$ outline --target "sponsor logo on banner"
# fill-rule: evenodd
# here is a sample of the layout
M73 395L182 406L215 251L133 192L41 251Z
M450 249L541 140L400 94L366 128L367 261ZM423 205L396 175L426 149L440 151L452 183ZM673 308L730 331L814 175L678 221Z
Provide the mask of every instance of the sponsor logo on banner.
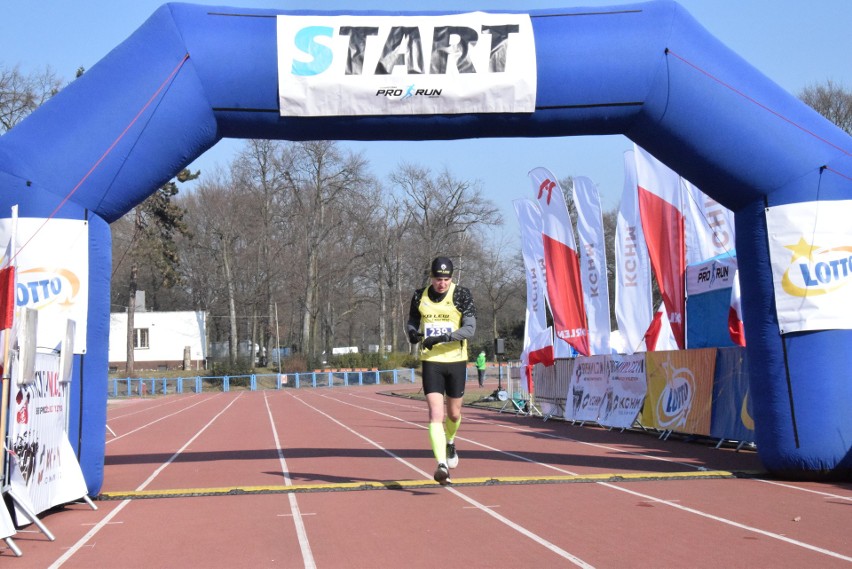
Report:
M86 354L86 338L88 310L88 225L86 221L69 219L17 218L17 239L18 247L14 262L16 266L15 304L17 309L29 308L39 311L37 345L41 347L53 348L59 345L65 337L68 320L75 320L74 354ZM0 224L0 242L11 234L11 219L1 219Z
M728 255L699 264L688 266L686 270L687 288L687 295L690 296L732 287L738 266L736 257Z
M848 222L852 209L852 200L839 201L807 202L766 208L766 217L769 236L770 254L776 300L775 304L781 333L811 330L836 329L852 329L852 229Z
M277 21L280 116L398 115L481 113L527 113L534 112L537 82L533 31L529 16L524 14L493 14L477 12L443 16L381 16L377 15L313 16L279 15Z
M695 377L691 370L685 367L676 368L669 362L664 362L663 367L666 383L656 403L656 411L660 426L666 429L673 429L685 425L695 396Z
M784 272L782 278L782 289L792 296L801 298L818 295L830 294L852 284L852 245L847 245L836 247L824 247L810 243L801 237L797 243L785 246L792 252L791 264Z
M57 303L61 307L70 307L77 301L80 290L81 279L73 270L62 268L51 269L42 267L18 271L16 287L16 306L21 307L27 307L37 310Z
M641 423L645 426L661 429L709 436L712 401L712 390L715 368L716 348L711 348L684 351L650 352L646 353L647 373L647 397L641 413Z

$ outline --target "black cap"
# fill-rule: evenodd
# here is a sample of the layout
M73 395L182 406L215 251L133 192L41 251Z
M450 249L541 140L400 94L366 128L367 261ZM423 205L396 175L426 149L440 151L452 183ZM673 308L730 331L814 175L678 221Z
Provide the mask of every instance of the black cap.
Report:
M451 260L446 257L436 257L431 264L431 276L438 278L448 278L452 277L453 271L453 265Z

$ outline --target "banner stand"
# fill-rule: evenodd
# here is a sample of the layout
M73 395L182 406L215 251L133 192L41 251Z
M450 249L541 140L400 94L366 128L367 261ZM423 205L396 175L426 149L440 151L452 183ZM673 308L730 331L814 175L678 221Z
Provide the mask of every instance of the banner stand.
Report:
M27 501L19 498L15 493L10 484L7 484L3 489L2 494L9 497L14 503L17 509L21 511L45 536L50 541L55 541L55 537L45 525L39 520L37 516L27 505Z
M22 557L22 551L17 546L13 539L10 537L6 537L4 540L7 545L12 552L18 557Z

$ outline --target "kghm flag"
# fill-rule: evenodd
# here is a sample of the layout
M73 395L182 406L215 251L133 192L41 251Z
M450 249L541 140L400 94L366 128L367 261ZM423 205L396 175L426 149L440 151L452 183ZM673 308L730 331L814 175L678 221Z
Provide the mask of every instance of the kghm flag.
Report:
M610 355L610 336L611 332L609 294L606 265L606 250L600 198L596 186L589 177L579 176L573 179L573 197L577 213L577 224L580 252L582 286L589 329L589 347L591 355Z
M527 291L527 302L524 341L524 347L520 358L524 366L534 366L537 362L549 367L554 361L552 330L547 324L545 300L547 293L544 254L541 225L541 213L535 202L525 199L513 200L513 202L521 231L522 253L525 268ZM531 373L527 377L531 387Z
M633 150L624 152L624 185L618 214L615 241L615 312L617 324L623 340L627 354L645 350L644 336L651 323L654 314L651 287L650 261L639 211L636 165Z

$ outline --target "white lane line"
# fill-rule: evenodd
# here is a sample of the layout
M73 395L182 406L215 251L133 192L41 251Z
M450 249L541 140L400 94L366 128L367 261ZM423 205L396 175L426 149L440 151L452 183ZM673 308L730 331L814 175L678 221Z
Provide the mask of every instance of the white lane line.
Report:
M633 495L655 503L661 504L708 519L771 538L815 552L846 561L852 561L852 557L800 541L778 534L740 523L735 521L681 505L670 500L662 499L630 490L607 482L594 482L597 484L615 490ZM538 462L519 455L477 443L468 439L457 437L463 440L506 455L514 457L527 462L546 467L571 475L576 476L580 474L568 470ZM382 415L408 424L415 425L421 428L425 427L397 417L365 407L361 407L323 394L322 397L347 405Z
M649 500L659 504L667 505L674 508L744 530L755 533L793 545L852 563L852 557L847 556L839 553L790 538L786 536L763 530L725 518L678 504L668 500L660 499L627 489L627 488L606 483L597 483L603 486Z
M495 512L488 506L484 505L448 486L444 489L500 522L577 566L586 569L594 569L593 566L574 555L562 549L556 545L509 519ZM431 480L432 476L424 471L353 429L316 407L293 395L294 399L324 416L341 427L358 437L400 462L427 479ZM332 401L339 401L331 397ZM364 409L354 405L357 409Z
M583 441L570 437L563 436L531 429L527 427L522 427L500 423L494 421L474 418L466 416L465 423L475 423L489 425L501 428L525 433L529 433L548 438L576 443L582 445L618 453L629 456L654 460L698 470L705 468L692 464L675 461L669 458L635 452L616 447ZM404 404L396 404L407 408L411 407ZM367 398L368 400L375 401L371 399Z
M291 512L296 530L304 564L305 569L315 569L316 565L301 512L295 494L291 492L288 496ZM275 423L269 404L267 395L264 392L264 399L280 463L286 486L292 486L292 482Z
M68 560L102 529L111 522L114 517L132 501L128 499L123 501L112 511L99 522L52 564L50 565L50 569L57 569L63 565ZM136 488L137 492L143 490L170 464L206 430L238 400L241 395L239 394L218 413L205 425L200 429L177 451L164 463L153 472L140 486Z
M156 405L143 406L139 408L134 407L132 411L121 415L114 415L108 419L112 421L122 419L163 407L173 405L182 402L182 397L168 397L163 400L149 400L152 401L157 401ZM186 395L189 397L194 398L200 396L197 394Z
M534 434L539 436L576 443L631 456L635 456L678 465L700 470L708 468L688 463L677 462L665 457L638 453L620 448L583 441L568 437L540 431L526 427L504 424L489 420L479 419L466 416L464 422L490 425L524 433ZM852 501L852 496L830 493L802 487L777 481L758 478L749 478L749 480L782 487L796 491L815 494L826 498ZM385 404L419 411L419 406L391 401L385 395L381 398L372 398L357 394L353 394L350 398L360 398L372 402L381 402ZM709 468L713 470L725 470L723 469Z
M105 444L109 444L130 435L140 431L159 422L179 414L196 406L206 402L210 401L214 398L212 397L197 402L179 410L159 418L146 424L108 440Z

